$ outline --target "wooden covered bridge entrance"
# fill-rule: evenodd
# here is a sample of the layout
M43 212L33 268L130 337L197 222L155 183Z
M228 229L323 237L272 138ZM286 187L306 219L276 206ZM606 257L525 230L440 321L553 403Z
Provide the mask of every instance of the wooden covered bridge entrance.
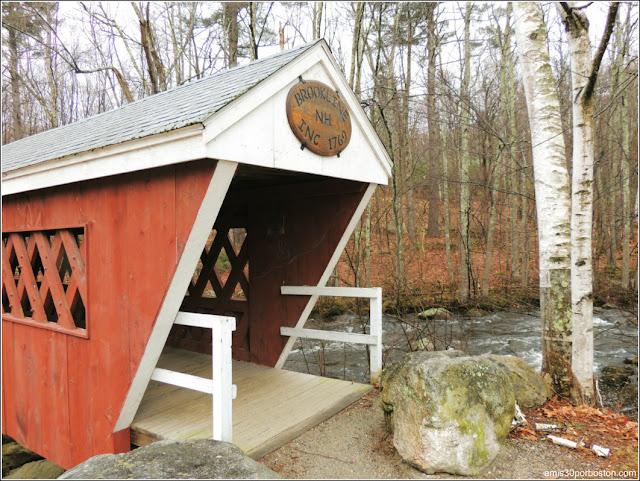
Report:
M96 454L125 451L158 439L210 437L232 441L257 458L361 397L371 387L281 370L297 335L370 344L373 381L380 375L381 364L380 290L324 287L376 186L389 181L390 161L323 40L132 103L116 110L2 146L2 224L2 432L67 469ZM319 295L357 296L371 299L370 334L350 335L304 330L304 324Z

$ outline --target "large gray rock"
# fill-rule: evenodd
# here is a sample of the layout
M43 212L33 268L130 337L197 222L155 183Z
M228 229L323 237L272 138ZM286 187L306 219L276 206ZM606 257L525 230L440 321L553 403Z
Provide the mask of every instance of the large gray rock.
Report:
M541 375L534 370L527 362L520 358L513 356L487 355L486 357L502 364L509 369L510 373L511 381L517 403L521 408L530 409L540 406L550 398L552 394L551 388L543 379Z
M230 443L202 439L198 440L175 441L169 440L156 442L129 452L117 455L109 454L95 456L66 472L57 479L228 479L276 479L282 477L263 465L244 455L238 447Z
M509 371L502 365L490 359L478 357L470 357L459 351L421 351L406 354L402 359L385 370L382 377L381 403L393 436L394 446L403 459L428 474L439 472L463 475L477 475L493 460L509 432L515 409L515 398L511 385Z

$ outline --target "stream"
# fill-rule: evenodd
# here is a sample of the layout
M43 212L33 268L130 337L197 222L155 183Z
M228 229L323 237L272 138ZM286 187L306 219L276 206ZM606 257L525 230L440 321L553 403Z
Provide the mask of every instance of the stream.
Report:
M413 314L400 319L383 315L383 366L389 365L408 351L410 346L415 350L416 346L425 347L429 350L446 348L451 346L473 355L489 354L514 355L522 358L540 373L542 363L541 342L541 323L538 311L499 311L476 317L457 317L447 320L420 320ZM310 339L297 339L284 367L286 369L329 377L367 383L369 374L366 346L338 342L318 341ZM594 376L599 377L603 367L611 365L622 366L624 360L638 356L638 328L628 314L614 309L596 309L594 311ZM309 328L348 332L363 332L359 317L353 314L344 314L325 320L310 318L305 327ZM363 320L368 323L368 316Z

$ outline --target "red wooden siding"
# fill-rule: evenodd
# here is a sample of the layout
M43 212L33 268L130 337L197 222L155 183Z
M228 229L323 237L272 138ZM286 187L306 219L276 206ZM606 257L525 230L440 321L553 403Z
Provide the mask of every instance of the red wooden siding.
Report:
M280 326L294 326L308 301L308 296L281 296L280 285L317 285L334 251L363 196L368 184L343 180L325 180L312 184L304 184L278 191L269 190L253 192L249 206L249 223L248 232L251 237L249 252L251 296L249 302L250 322L248 335L252 362L272 366L277 362L287 338L280 335ZM277 230L282 219L284 232Z
M273 366L277 361L287 340L280 335L280 326L294 326L310 298L303 296L281 296L280 285L316 285L360 202L368 184L343 180L324 179L319 181L247 190L235 190L233 186L224 203L215 225L217 232L214 240L201 256L202 266L182 304L181 310L235 316L237 325L233 335L233 358ZM224 249L229 252L227 233L228 227L245 227L248 233L238 258L244 263L243 251L247 250L249 270L249 286L243 285L247 300L230 299L231 286L243 279L239 268L233 269L233 256L229 255L232 268L223 290L218 283L213 266L223 243L228 246ZM173 326L168 342L172 346L207 354L211 354L211 335L208 329L180 326ZM203 290L209 278L216 297L203 296ZM284 219L284 234L272 232L279 219Z
M3 407L2 430L22 444L65 468L69 468L97 454L128 450L128 430L112 433L132 379L136 370L215 167L214 161L201 161L81 183L3 198L3 232L55 229L86 224L87 241L81 248L86 267L87 289L87 339L64 333L12 322L3 316L2 385Z
M180 309L189 312L197 312L236 317L236 328L232 336L233 357L238 360L249 361L248 335L250 287L245 273L248 257L249 234L235 247L230 229L246 229L246 203L232 203L225 201L212 230L209 241L202 252L199 265ZM211 355L211 329L177 325L172 327L167 343L171 346ZM226 253L230 266L226 272L220 273L215 266L221 253ZM235 295L241 291L243 296Z

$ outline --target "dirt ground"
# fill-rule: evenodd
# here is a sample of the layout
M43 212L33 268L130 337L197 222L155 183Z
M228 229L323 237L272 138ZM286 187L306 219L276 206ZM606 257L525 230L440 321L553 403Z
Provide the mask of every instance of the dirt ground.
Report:
M378 403L379 393L375 390L368 395L331 418L300 436L277 450L263 457L260 461L286 478L293 479L455 479L461 477L447 474L428 475L404 462L394 449L392 437L386 430L383 413ZM637 478L636 473L624 470L637 470L637 437L631 458L636 458L628 463L629 455L622 464L619 457L599 458L586 450L578 451L555 445L544 439L534 440L519 438L507 438L497 458L476 478L483 479L546 479L579 478L602 479Z

